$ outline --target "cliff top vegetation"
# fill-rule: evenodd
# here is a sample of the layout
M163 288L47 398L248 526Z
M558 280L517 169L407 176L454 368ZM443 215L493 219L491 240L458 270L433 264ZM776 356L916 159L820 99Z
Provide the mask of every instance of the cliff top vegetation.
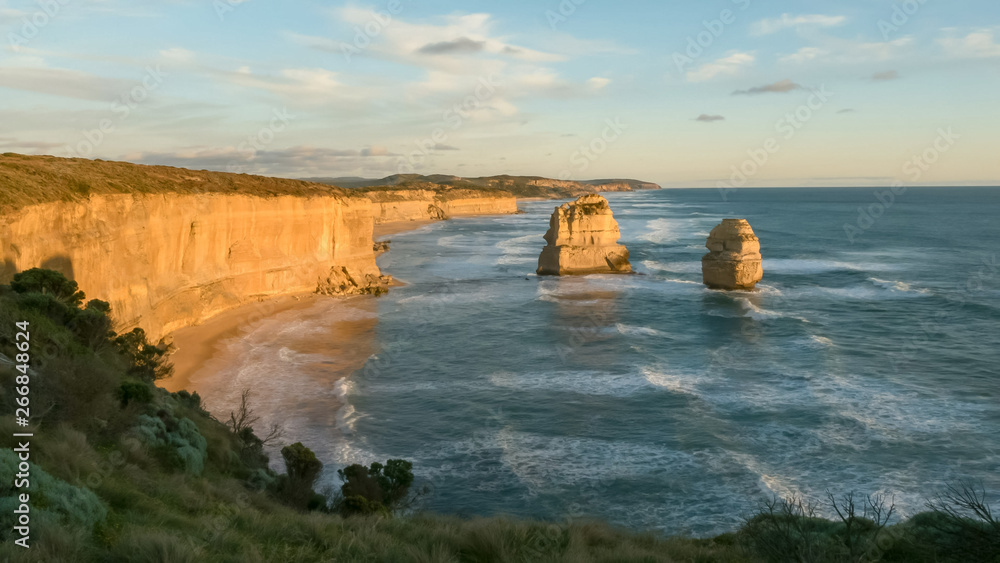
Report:
M29 156L12 153L5 153L0 156L0 214L30 205L61 201L80 201L92 195L120 194L205 193L240 194L267 197L290 195L303 197L341 195L347 193L335 187L306 181L241 174L191 170L164 166L154 166L98 160L61 158L50 156Z

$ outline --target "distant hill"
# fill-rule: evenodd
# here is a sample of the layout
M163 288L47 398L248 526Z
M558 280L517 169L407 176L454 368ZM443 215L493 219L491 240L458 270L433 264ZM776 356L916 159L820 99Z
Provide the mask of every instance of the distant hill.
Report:
M380 179L364 179L355 177L323 178L309 178L305 181L335 186L346 189L365 189L369 191L381 188L406 188L433 189L434 184L448 189L456 188L467 189L490 189L506 191L522 198L567 198L596 192L629 191L652 189L661 189L658 184L631 179L605 179L581 181L558 180L536 176L516 176L504 175L487 177L467 178L449 175L396 174Z

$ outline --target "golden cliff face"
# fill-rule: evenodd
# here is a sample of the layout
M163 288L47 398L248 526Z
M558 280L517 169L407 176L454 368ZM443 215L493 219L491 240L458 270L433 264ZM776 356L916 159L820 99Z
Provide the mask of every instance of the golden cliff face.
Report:
M168 194L160 195L96 195L83 202L42 204L24 208L10 215L0 216L0 243L3 265L1 284L15 272L36 267L56 268L76 280L89 298L109 301L120 331L141 326L153 341L176 329L198 323L218 313L249 302L276 295L315 291L334 269L348 268L357 280L381 279L372 248L373 213L371 203L363 198L286 196L267 198L253 196L210 194Z
M518 212L516 197L510 194L485 195L481 192L461 192L444 198L437 191L427 190L398 190L394 191L369 192L365 194L373 203L376 223L386 223L404 221L442 220L450 217L464 216L512 214Z
M515 197L467 194L443 198L431 191L415 190L351 196L289 196L265 197L231 194L121 194L95 195L83 201L36 204L0 215L0 283L8 283L14 273L38 266L60 271L76 281L89 298L109 301L119 331L141 326L153 341L181 327L197 324L228 309L278 295L312 292L327 294L381 294L390 282L376 267L372 236L374 223L443 219L454 216L517 213Z

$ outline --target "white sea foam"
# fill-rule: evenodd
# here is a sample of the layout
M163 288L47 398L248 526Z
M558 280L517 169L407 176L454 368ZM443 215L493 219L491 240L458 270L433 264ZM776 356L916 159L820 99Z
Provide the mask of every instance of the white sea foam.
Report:
M645 267L651 270L655 270L674 273L701 273L702 267L700 262L674 262L668 263L651 260L647 260L642 262Z
M887 281L872 277L868 279L876 285L885 289L898 292L909 292L923 294L928 294L931 292L927 289L913 289L910 284L899 281Z
M620 334L627 336L653 336L662 337L664 334L654 329L648 327L634 326L619 323L615 325L616 331Z
M864 272L895 271L901 269L898 265L879 263L857 263L832 260L798 259L771 259L765 258L762 263L765 273L804 275L825 273L837 271L857 271Z
M698 386L705 380L703 375L671 373L663 369L650 366L645 366L639 369L645 380L652 386L659 388L667 389L675 393L699 396Z
M650 231L639 238L657 244L661 244L676 240L678 234L676 228L675 222L671 220L661 218L648 222L646 226Z

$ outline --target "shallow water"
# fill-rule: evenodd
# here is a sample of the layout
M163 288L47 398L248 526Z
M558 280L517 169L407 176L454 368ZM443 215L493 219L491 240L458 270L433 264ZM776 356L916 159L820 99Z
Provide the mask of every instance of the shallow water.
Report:
M871 190L746 190L729 194L727 203L716 190L672 190L608 195L639 275L539 279L533 273L554 202L524 202L525 215L452 220L393 237L392 251L379 260L383 269L408 283L380 300L347 306L357 318L342 320L343 304L304 318L267 320L241 340L231 342L229 377L268 389L265 417L286 422L288 439L305 441L330 468L324 478L335 486L335 469L350 463L400 458L413 461L418 478L434 487L424 508L447 513L516 515L546 518L589 515L632 527L707 534L731 530L759 496L802 494L818 500L828 491L892 492L903 515L917 511L943 485L968 476L1000 491L1000 315L996 244L1000 239L1000 189L910 189L853 244L847 240L843 224L857 221L858 207L876 202ZM700 260L708 231L724 217L747 217L763 243L765 279L754 293L711 292L700 284ZM369 334L373 352L366 367L340 383L323 375L336 369L339 330L360 328Z

